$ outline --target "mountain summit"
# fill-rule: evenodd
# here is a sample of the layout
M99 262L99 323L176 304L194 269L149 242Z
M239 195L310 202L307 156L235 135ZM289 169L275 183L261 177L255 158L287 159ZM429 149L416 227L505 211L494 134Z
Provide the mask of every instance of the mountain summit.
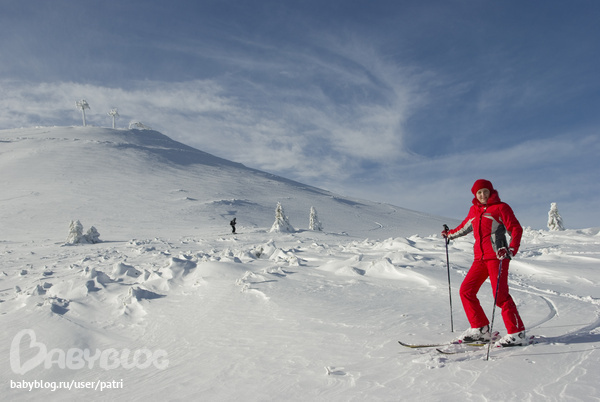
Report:
M164 235L191 235L198 229L227 233L229 220L237 216L239 227L255 230L268 229L274 222L276 204L281 201L294 227L300 230L308 227L310 207L317 208L326 232L345 233L358 226L363 232L350 234L372 237L437 233L442 221L438 218L388 205L348 198L261 171L206 153L173 140L158 132L150 130L119 130L91 127L40 127L0 131L0 163L2 191L0 219L3 223L3 239L22 240L38 236L44 239L64 239L70 220L80 220L86 228L94 224L105 240Z

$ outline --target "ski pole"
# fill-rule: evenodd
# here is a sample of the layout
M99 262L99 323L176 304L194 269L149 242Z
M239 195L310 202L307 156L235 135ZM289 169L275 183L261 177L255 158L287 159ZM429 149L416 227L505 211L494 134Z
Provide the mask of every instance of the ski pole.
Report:
M497 281L495 293L494 297L494 301L492 317L489 330L490 335L493 335L493 328L495 312L498 293L499 288L500 284L500 278L501 278L503 258L501 258L500 261L499 265ZM488 344L488 348L487 352L486 361L490 360L489 359L490 352L492 340L491 338ZM510 254L507 247L507 251L506 258L511 259Z
M445 239L446 258L447 262L448 284L449 292L450 312L451 328L451 332L454 332L453 325L453 311L452 302L451 289L450 274L449 257L448 248L449 240L447 236ZM448 226L445 223L443 226L445 231L448 232L449 230Z

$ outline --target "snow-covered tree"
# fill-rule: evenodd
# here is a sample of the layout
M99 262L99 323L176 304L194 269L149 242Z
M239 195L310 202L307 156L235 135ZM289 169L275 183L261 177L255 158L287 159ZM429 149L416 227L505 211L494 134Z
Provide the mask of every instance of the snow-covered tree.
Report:
M119 114L116 108L113 109L107 113L108 115L112 117L112 128L115 129L115 121L116 117L119 117Z
M321 222L319 221L316 209L315 209L313 205L310 210L309 230L317 231L321 231L323 230Z
M83 231L83 226L79 220L74 220L76 221L71 221L69 228L69 234L67 238L66 244L72 245L76 244L85 243L95 244L101 242L99 238L100 235L96 228L93 225L84 236Z
M152 130L152 128L148 126L147 126L142 123L138 121L131 121L129 125L129 129L151 130Z
M70 222L69 231L69 233L67 239L66 244L76 244L80 243L82 238L83 238L83 226L78 219Z
M99 238L100 235L96 228L93 225L87 232L85 236L84 237L87 243L95 244L101 242Z
M279 201L276 208L276 219L269 232L294 232L295 230L289 221L287 216L285 214L282 206Z
M563 223L562 218L559 213L556 203L551 203L551 207L548 213L548 221L547 225L550 231L560 231L565 230Z
M81 100L76 102L76 107L82 111L83 120L83 124L84 128L86 126L86 122L85 109L90 109L88 102L84 99Z

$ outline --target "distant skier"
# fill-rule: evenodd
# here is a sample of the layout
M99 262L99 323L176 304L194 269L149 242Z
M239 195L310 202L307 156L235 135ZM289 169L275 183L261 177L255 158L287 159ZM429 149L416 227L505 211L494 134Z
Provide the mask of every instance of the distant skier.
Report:
M442 232L443 236L450 240L460 237L472 232L475 238L474 249L474 261L465 278L460 288L460 296L471 327L458 338L465 342L492 341L489 329L489 322L476 296L485 279L490 278L493 292L496 293L497 280L500 262L502 267L497 296L496 305L501 308L503 318L508 334L496 342L496 346L515 346L526 345L525 328L508 288L508 271L510 258L516 254L519 248L522 234L522 227L508 204L501 202L498 193L489 181L480 179L475 182L472 188L472 192L475 197L467 217L457 228ZM511 243L507 246L505 235L507 231L511 236Z
M230 224L232 228L232 234L235 234L236 232L236 227L235 229L236 222L236 218L234 218L234 219L230 221Z

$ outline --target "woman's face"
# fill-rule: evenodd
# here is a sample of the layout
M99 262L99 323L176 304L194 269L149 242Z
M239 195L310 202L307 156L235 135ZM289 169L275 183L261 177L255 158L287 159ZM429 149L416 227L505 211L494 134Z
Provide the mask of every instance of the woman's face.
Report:
M477 191L476 196L478 200L481 204L487 204L487 201L490 195L490 190L486 188L484 188Z

